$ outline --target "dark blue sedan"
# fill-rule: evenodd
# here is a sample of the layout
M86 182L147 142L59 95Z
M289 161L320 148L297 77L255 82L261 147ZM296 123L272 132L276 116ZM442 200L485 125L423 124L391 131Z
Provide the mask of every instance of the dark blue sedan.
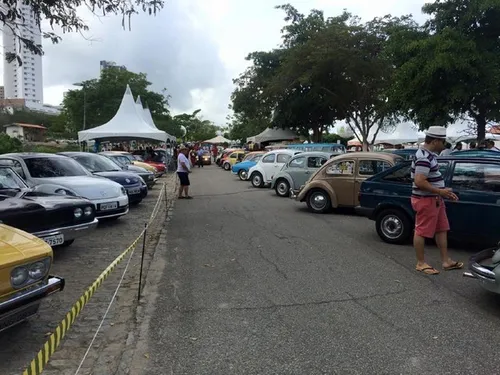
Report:
M84 152L62 152L58 154L72 158L94 175L104 177L120 184L126 189L130 204L138 204L147 196L148 190L146 183L141 177L134 173L121 170L117 165L107 158L101 155Z

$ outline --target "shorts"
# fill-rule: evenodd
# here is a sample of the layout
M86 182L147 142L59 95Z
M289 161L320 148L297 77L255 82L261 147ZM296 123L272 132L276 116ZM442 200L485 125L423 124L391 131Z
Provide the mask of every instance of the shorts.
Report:
M189 174L186 172L177 172L180 181L180 185L183 186L190 186Z
M411 203L413 208L416 212L415 227L415 234L422 237L429 238L433 238L436 233L448 231L450 230L449 222L447 217L445 203L441 197L411 197Z

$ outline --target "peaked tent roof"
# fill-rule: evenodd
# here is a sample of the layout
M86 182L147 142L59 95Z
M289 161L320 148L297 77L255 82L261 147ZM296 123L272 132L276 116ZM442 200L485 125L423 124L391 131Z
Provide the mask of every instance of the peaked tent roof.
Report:
M165 142L171 137L165 132L157 129L153 129L143 118L142 113L139 114L130 88L128 84L118 111L114 117L106 123L100 126L90 129L78 132L78 136L79 142L98 139L117 140L123 140L144 139L155 140Z
M252 137L247 137L247 142L259 143L277 141L293 140L299 138L293 131L289 129L273 128L268 128L259 134Z
M225 143L231 143L232 141L220 135L217 136L211 139L203 141L202 143L220 144Z
M140 95L137 98L136 103L135 101L137 110L142 116L142 117L146 123L152 127L153 129L158 130L157 126L155 125L150 111L148 107L143 107L142 101ZM176 141L176 137L172 136L167 133L168 137L171 141Z

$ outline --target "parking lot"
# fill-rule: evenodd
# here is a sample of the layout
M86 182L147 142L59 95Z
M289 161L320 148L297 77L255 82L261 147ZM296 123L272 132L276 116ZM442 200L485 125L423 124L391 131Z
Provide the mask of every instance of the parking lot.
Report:
M161 178L145 199L139 205L131 207L129 214L116 221L101 223L95 232L85 238L79 238L70 247L54 249L54 262L52 273L65 278L66 283L64 291L56 294L44 300L37 316L18 326L0 333L0 375L20 374L29 363L74 303L105 268L138 237L149 219L163 184L167 184L168 198L172 198L172 190L175 184L175 174ZM93 296L64 339L61 346L52 358L44 374L74 374L79 365L106 310L127 262L126 257ZM119 346L124 344L133 320L137 297L138 275L142 245L141 240L133 257L115 304L111 309L102 329L82 366L80 374L88 374L96 366L106 368L110 359L103 356L105 346L109 351L108 357L116 356L121 351ZM154 249L165 220L166 202L163 202L160 210L148 233L146 247L149 259ZM102 364L97 363L99 353ZM109 372L102 370L103 374Z

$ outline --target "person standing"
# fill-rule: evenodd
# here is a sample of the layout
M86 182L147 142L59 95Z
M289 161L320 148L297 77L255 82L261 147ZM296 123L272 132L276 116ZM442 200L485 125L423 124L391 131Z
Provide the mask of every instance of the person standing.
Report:
M198 168L203 167L203 156L205 152L205 150L203 148L199 148L197 152L198 160Z
M177 162L177 172L180 182L180 187L178 197L178 199L193 199L189 194L189 185L190 187L189 173L191 173L191 165L189 160L187 156L189 151L189 149L184 145L179 146L179 152Z
M440 156L446 156L451 154L452 152L452 147L451 143L447 142L446 141L445 148L445 149L441 151Z
M434 238L440 251L442 266L444 270L463 269L463 262L454 261L448 256L447 235L450 228L443 198L457 201L458 197L449 188L445 188L444 180L439 170L437 155L445 148L446 138L446 128L439 126L431 126L426 133L424 145L418 149L412 162L411 176L413 181L411 203L413 208L416 213L414 238L413 242L416 252L417 263L416 270L428 275L436 275L440 272L425 262L425 238Z

